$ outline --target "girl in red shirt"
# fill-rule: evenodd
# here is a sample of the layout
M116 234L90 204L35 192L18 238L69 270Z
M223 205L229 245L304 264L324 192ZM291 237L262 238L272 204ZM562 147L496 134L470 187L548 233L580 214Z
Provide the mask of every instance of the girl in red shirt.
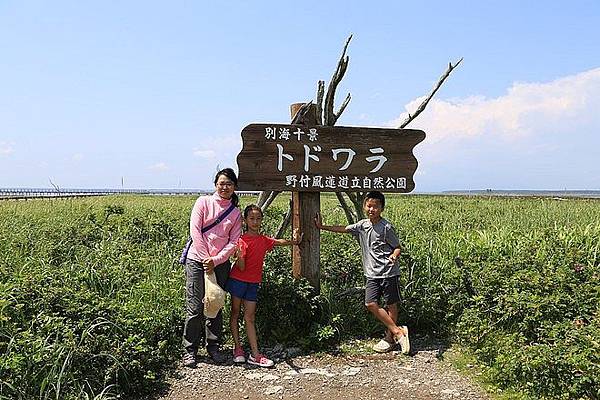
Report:
M302 238L298 238L297 229L293 234L293 240L277 239L266 236L260 233L263 216L262 210L257 205L249 205L244 210L243 216L245 221L246 231L238 240L237 260L231 271L225 288L231 295L231 314L230 325L235 345L233 352L234 363L242 363L246 362L245 354L240 342L238 324L242 303L244 307L244 319L246 326L246 330L252 353L248 357L247 363L263 367L272 367L274 362L258 352L257 336L255 325L255 315L257 304L257 296L260 283L262 279L263 264L266 253L272 250L274 246L297 245Z

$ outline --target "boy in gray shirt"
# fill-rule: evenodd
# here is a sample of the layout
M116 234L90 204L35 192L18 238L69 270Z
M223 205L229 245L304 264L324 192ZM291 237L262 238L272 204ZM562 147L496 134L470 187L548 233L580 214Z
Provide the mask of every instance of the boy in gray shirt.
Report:
M381 217L385 204L385 199L383 193L377 191L373 191L366 194L363 206L368 218L347 226L323 226L320 214L316 215L315 222L317 228L338 233L350 233L357 238L360 244L364 273L366 277L365 306L387 329L385 337L372 348L378 352L386 352L392 349L394 342L400 344L402 352L407 355L410 351L410 345L407 326L396 326L398 311L397 304L400 300L398 286L399 267L397 261L401 251L400 244L394 229L390 222ZM385 299L386 308L381 308L378 303L381 296Z

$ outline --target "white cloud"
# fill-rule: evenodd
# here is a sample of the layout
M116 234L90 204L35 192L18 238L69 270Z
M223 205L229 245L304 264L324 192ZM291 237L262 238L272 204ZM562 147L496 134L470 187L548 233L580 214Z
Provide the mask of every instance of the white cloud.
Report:
M501 137L512 142L519 142L522 138L553 133L573 134L575 129L585 127L600 128L600 67L574 75L568 76L546 83L514 83L503 96L488 99L482 96L472 96L460 99L445 100L433 99L422 114L407 127L422 129L427 133L426 143L433 144L446 140L475 138L481 136ZM406 111L397 118L385 125L397 126L404 120L408 111L413 112L424 98L417 98L405 106Z
M14 145L16 145L12 142L7 142L1 141L0 144L0 156L3 155L9 155L13 153L14 153Z
M159 162L149 167L149 169L155 171L159 171L159 172L168 170L169 168L165 162Z
M214 150L210 150L194 149L193 152L194 156L207 159L214 159L216 155L216 153Z

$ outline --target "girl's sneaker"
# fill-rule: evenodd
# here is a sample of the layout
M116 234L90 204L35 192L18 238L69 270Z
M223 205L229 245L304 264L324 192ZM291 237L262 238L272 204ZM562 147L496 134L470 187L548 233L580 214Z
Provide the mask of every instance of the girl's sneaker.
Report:
M245 354L242 348L240 347L235 347L233 351L233 362L237 364L238 363L245 363L246 361Z
M249 355L248 362L249 364L256 365L260 367L263 367L268 368L274 366L274 362L266 357L259 353L255 358L253 355Z

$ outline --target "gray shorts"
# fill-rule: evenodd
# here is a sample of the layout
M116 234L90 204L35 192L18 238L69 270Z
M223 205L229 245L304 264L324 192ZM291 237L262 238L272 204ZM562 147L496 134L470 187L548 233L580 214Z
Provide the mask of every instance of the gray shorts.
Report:
M398 281L398 276L392 276L394 277L380 278L366 278L365 300L365 304L376 302L378 302L382 294L386 305L391 305L399 302L400 300Z

